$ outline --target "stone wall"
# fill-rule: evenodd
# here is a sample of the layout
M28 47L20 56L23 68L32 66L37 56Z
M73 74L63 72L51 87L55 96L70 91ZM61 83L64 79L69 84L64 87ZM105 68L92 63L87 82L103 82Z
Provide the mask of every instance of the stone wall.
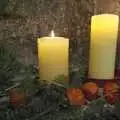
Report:
M1 0L0 3L0 15L2 15L2 17L0 17L0 40L2 40L10 42L16 46L15 48L19 50L21 54L20 60L26 64L36 63L37 61L37 50L36 41L38 37L47 36L49 35L51 30L54 29L56 36L60 36L69 37L70 39L70 51L72 51L74 57L74 55L78 54L79 56L83 56L87 57L88 55L89 38L90 30L90 20L91 16L95 14L106 13L111 13L115 14L120 15L120 0L18 0L5 0ZM119 67L120 65L120 54L120 47L119 49L120 43L120 39L118 42L117 63Z
M62 36L69 37L70 39L70 46L72 53L77 53L81 55L85 54L87 56L88 45L89 41L90 23L90 19L91 17L94 13L95 8L95 4L94 0L18 0L9 0L6 7L4 11L6 12L3 16L0 21L0 40L2 40L10 42L16 45L15 49L19 49L21 53L22 62L26 63L27 64L35 63L36 65L36 57L37 53L36 46L36 39L39 37L47 35L48 36L51 30L54 29L56 36Z

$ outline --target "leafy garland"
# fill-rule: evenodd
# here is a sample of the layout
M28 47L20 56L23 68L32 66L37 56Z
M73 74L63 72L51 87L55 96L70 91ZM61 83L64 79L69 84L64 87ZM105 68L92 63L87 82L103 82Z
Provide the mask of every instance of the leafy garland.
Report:
M0 98L0 119L3 120L39 120L37 119L44 120L97 120L95 119L102 120L120 120L120 102L119 102L114 105L110 105L106 102L104 98L101 97L95 100L84 106L80 107L73 107L70 105L68 100L66 96L66 91L65 87L68 87L68 86L63 87L58 81L63 80L65 76L60 76L57 78L55 83L51 84L46 84L43 82L38 84L37 82L39 78L38 76L38 72L34 65L32 65L26 66L21 64L17 59L17 57L15 51L14 51L12 46L1 44L0 49L0 80L0 95L7 89L13 85L18 84L17 88L18 87L32 97L30 97L27 105L25 106L19 107L18 109L14 109L9 103L8 101L4 101L4 98L7 97L7 92L3 95ZM81 60L79 69L76 71L71 71L72 79L76 80L82 81L80 84L82 84L84 79L85 79L86 67L84 63L82 62L85 60ZM74 83L71 82L71 84L69 87L78 84L78 82L78 81Z
M6 46L2 41L0 44L0 88L4 87L2 86L7 87L13 83L12 80L12 78L14 78L21 68L21 66L19 62L18 62L16 58L17 56L16 52L15 51L11 45L6 44Z
M21 107L15 110L16 109L11 109L11 106L10 108L9 104L0 105L0 118L6 120L39 120L37 119L44 120L55 120L53 119L62 120L97 120L95 119L102 120L119 120L120 118L120 102L116 103L114 106L110 105L102 98L100 98L89 103L89 104L82 107L71 107L66 97L65 90L64 88L59 87L55 85L49 85L47 86L42 84L41 83L40 88L36 95L34 96L33 97L31 101L29 101L28 105L24 107ZM6 109L5 107L6 105Z

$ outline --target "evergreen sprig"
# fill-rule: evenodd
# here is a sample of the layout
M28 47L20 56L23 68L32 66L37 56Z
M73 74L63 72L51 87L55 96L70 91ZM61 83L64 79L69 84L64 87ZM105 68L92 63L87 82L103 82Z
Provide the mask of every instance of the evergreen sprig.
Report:
M39 86L38 79L39 81L38 73L37 69L32 65L27 65L29 66L25 66L22 72L21 72L19 81L16 82L20 82L20 86L21 90L24 90L26 94L31 95L35 94L38 88L39 88Z
M20 70L21 68L21 64L19 63L17 59L17 55L15 51L17 51L13 49L14 47L8 44L2 43L0 43L0 86L1 86L0 88L11 85L12 84L12 80Z

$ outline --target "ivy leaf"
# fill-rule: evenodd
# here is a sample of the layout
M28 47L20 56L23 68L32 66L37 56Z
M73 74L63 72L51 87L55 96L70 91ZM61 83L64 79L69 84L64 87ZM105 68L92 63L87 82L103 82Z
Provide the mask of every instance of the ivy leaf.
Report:
M98 99L91 102L89 106L92 111L98 113L102 112L104 108L104 106L106 103L105 99L101 98L98 98Z
M117 102L115 105L115 112L116 116L120 119L120 102Z
M68 77L67 77L64 75L60 75L56 77L55 80L57 82L62 84L66 83L67 80L68 82Z
M22 65L21 64L17 59L18 56L17 55L16 50L15 52L14 47L13 45L2 42L0 42L0 88L5 88L11 85L12 83L12 79L18 74L20 70Z

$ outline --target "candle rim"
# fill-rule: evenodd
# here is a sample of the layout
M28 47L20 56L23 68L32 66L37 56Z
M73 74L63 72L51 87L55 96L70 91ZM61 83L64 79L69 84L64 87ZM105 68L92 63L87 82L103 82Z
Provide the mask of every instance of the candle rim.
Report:
M56 37L50 37L52 36L48 37L50 36L46 36L42 37L39 37L38 40L46 39L50 39L48 40L53 39L59 39L57 38L62 39L63 39L66 40L64 39L69 40L69 38L63 37L58 37L54 36Z
M112 16L120 18L119 17L119 16L115 14L105 13L103 14L97 14L92 16L92 18L96 17L107 16Z

